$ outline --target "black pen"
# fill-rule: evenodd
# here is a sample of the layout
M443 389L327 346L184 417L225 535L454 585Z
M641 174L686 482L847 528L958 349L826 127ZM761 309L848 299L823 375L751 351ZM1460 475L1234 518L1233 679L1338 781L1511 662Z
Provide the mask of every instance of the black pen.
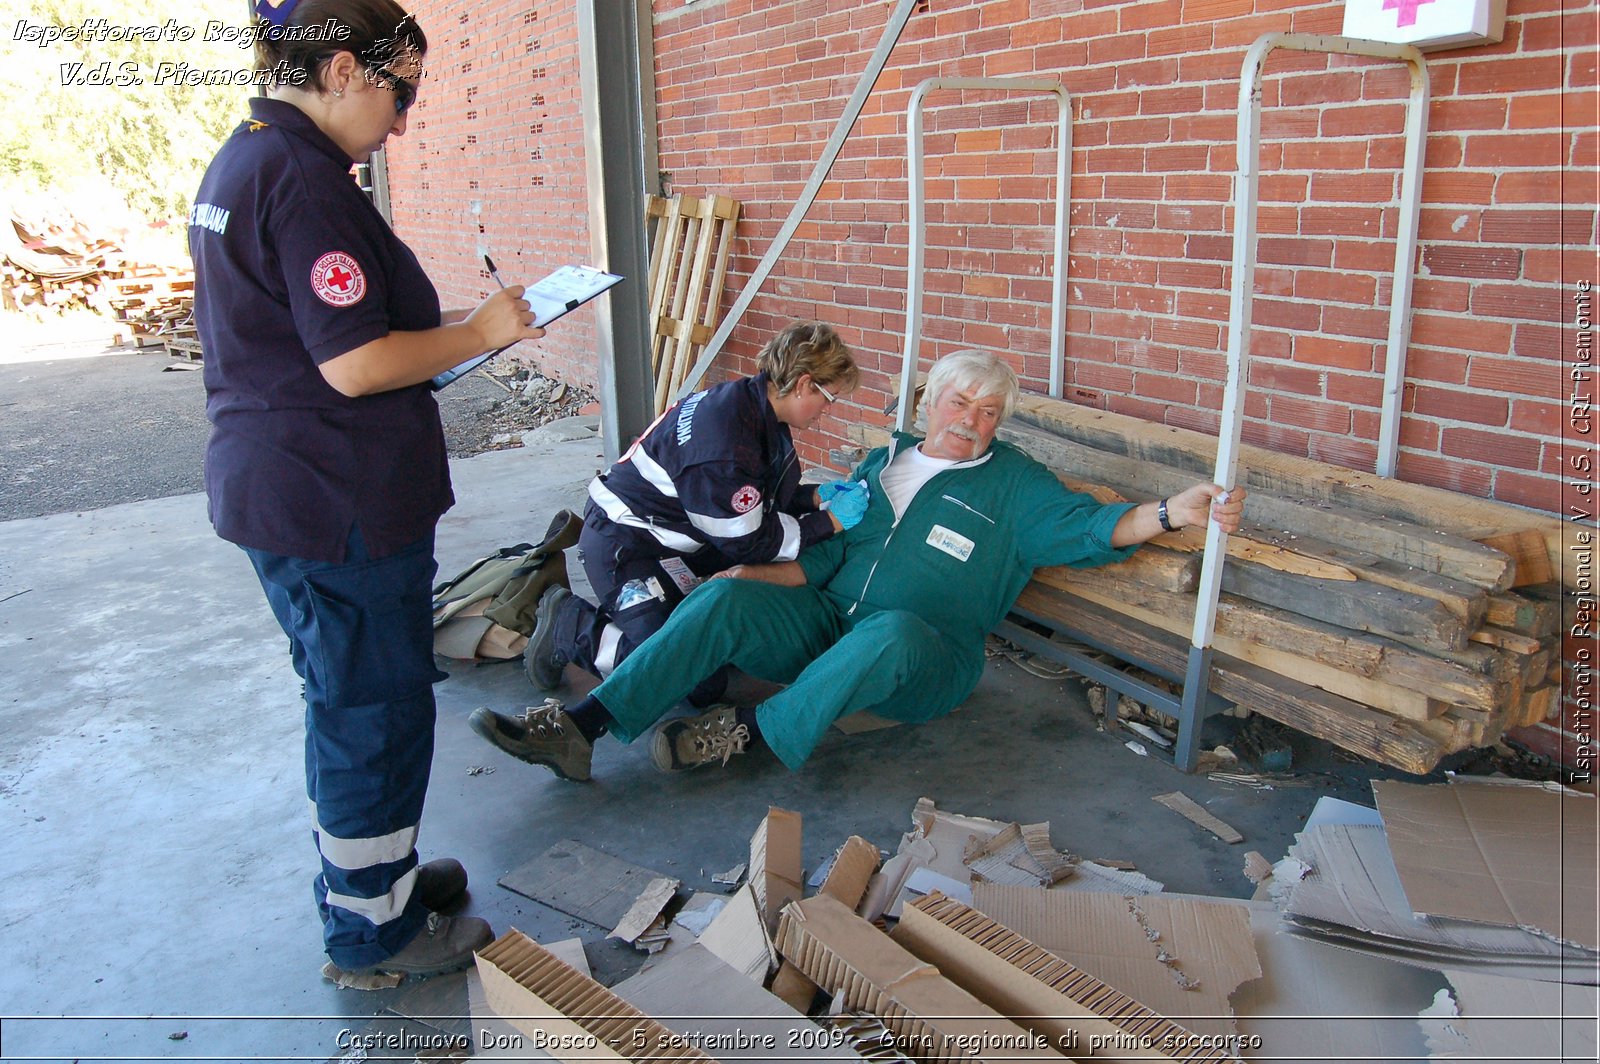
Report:
M487 253L484 253L483 260L487 271L496 284L502 289L506 287L499 277L493 261Z

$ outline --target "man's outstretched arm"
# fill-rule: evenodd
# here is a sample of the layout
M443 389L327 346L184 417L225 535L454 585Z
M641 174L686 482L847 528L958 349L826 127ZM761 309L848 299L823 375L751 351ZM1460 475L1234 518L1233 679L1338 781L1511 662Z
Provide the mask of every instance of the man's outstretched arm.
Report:
M1201 482L1165 500L1168 520L1174 530L1193 525L1203 526L1213 519L1229 534L1238 530L1246 491L1242 488L1226 490L1216 484ZM1160 522L1160 500L1141 504L1125 513L1114 527L1111 545L1121 548L1143 543L1167 531ZM1226 501L1216 501L1226 493Z

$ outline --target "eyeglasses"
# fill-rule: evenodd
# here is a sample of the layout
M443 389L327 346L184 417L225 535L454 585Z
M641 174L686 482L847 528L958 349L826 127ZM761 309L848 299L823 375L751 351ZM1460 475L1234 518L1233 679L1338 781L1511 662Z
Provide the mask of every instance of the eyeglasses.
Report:
M831 405L836 402L836 398L829 390L813 379L812 382L813 387L823 396L829 405Z
M368 72L395 93L395 111L397 115L405 113L417 99L418 87L415 83L381 68L368 66Z

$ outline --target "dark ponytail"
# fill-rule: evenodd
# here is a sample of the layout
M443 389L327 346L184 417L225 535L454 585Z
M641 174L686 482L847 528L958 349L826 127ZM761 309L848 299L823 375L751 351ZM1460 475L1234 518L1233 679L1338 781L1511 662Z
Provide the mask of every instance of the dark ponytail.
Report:
M426 37L416 20L392 0L288 0L275 8L261 1L255 6L261 16L255 24L255 69L268 74L267 85L292 85L314 91L322 91L321 69L323 61L341 51L349 51L368 66L380 69L409 53L420 59L428 47Z

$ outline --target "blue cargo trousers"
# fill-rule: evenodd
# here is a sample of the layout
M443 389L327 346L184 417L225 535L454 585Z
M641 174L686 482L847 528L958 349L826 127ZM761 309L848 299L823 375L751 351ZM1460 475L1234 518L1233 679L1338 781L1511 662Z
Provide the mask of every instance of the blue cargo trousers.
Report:
M304 680L306 789L312 809L314 839L322 865L312 884L330 960L346 969L369 967L400 951L421 929L428 914L414 894L417 860L415 844L431 768L436 710L431 684L446 677L433 664L430 601L435 567L432 533L389 557L370 559L358 529L352 529L344 563L313 561L246 548L276 619L288 637L295 671Z

